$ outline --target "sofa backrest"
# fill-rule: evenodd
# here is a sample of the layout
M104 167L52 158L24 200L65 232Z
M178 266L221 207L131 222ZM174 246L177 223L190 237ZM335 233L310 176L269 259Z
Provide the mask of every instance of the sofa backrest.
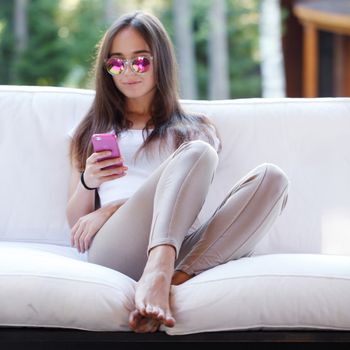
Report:
M290 192L286 208L266 237L256 247L255 254L273 253L314 252L338 254L350 254L350 156L348 151L350 143L350 98L300 99L267 99L259 98L218 101L181 101L186 110L204 112L214 121L221 136L223 148L217 173L200 217L204 219L210 215L236 181L257 165L266 162L274 163L283 169L290 179ZM70 233L65 216L70 168L68 131L78 123L90 107L94 95L94 91L65 88L10 86L0 86L0 145L1 165L0 240L39 242L68 245Z

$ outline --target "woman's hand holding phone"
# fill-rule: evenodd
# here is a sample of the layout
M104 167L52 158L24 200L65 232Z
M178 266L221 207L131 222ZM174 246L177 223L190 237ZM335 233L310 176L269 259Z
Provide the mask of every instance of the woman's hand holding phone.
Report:
M92 140L94 151L87 159L84 174L84 180L88 187L98 188L102 183L116 179L126 175L127 166L123 165L123 160L121 157L118 145L114 134L93 134Z

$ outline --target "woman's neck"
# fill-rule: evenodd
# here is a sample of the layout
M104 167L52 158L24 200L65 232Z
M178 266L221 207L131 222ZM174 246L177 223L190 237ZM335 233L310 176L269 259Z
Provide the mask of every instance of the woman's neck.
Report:
M126 115L127 119L133 123L133 128L136 129L143 129L147 122L151 119L150 108L148 104L141 102L146 102L144 101L138 101L129 99L127 103L126 110Z

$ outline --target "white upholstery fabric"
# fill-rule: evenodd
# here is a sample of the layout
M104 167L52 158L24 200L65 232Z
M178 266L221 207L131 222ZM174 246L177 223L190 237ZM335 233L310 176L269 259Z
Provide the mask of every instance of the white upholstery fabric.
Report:
M350 313L346 311L350 301L350 258L345 256L306 254L272 254L233 261L205 272L180 286L172 287L171 302L177 323L174 328L161 328L171 335L211 331L249 329L350 329ZM71 328L99 331L128 331L128 316L133 307L133 300L135 281L120 273L101 266L80 261L83 257L70 248L42 244L1 242L0 247L0 324L7 326L25 326Z
M332 329L337 330L350 329L350 315L348 307L350 300L350 258L342 256L307 254L276 254L239 259L205 272L182 285L172 288L172 300L174 307L174 316L177 322L175 327L166 329L167 333L172 335L211 331L257 329Z
M224 101L182 101L187 110L204 112L212 118L222 137L223 149L217 174L201 214L203 218L209 216L233 184L258 164L266 162L274 163L285 171L291 182L288 202L285 210L269 233L257 246L253 257L230 262L199 275L187 283L172 289L172 305L177 322L173 329L162 329L172 335L215 330L270 328L288 329L305 328L350 329L350 314L348 310L350 290L350 198L349 194L350 164L349 158L350 122L350 98L329 98L325 99L255 99ZM94 330L127 330L127 316L133 305L135 282L118 272L86 262L86 257L69 247L69 230L65 216L69 175L68 139L67 133L85 114L93 99L93 91L57 88L0 86L0 157L1 161L0 184L0 325L61 327Z
M345 256L306 254L272 254L233 261L205 272L182 285L172 287L171 303L177 324L174 328L160 328L171 335L211 331L255 329L350 329L350 314L346 311L350 301L350 258ZM12 242L0 242L0 249L0 319L0 325L70 328L98 331L128 331L128 316L133 307L133 298L135 287L135 281L116 271L85 262L85 258L68 247L40 244Z
M71 328L100 331L128 330L128 316L133 307L133 300L135 281L120 273L104 267L77 260L76 254L67 247L53 247L28 243L12 243L0 242L0 325L11 326L26 326Z
M256 247L255 254L278 253L317 253L350 255L350 198L349 194L350 164L349 142L350 138L350 98L287 99L255 99L228 101L192 101L185 105L190 110L204 111L215 121L223 140L223 149L217 174L204 211L211 211L224 196L230 185L257 165L266 162L275 163L283 169L290 179L289 197L286 209L268 235Z
M70 165L68 154L69 142L67 133L82 117L88 109L92 97L91 92L68 90L61 95L55 88L46 88L42 92L40 88L12 87L0 87L0 158L2 162L2 170L0 175L1 191L1 198L6 199L0 201L0 240L39 242L69 245L69 231L65 216L65 207L67 200Z

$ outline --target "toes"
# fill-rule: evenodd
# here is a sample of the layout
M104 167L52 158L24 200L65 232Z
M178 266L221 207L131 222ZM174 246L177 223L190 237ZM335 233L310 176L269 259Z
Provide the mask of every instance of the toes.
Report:
M129 327L133 330L135 330L140 322L142 318L138 310L135 310L131 312L129 316Z
M135 330L136 333L152 333L158 330L160 323L156 320L148 318L145 318L143 317L137 328Z
M145 333L149 330L150 326L148 324L149 320L144 317L142 315L137 323L137 324L133 329L134 332L139 333Z
M165 314L164 310L158 307L157 310L157 316L156 316L158 320L162 322L165 318Z
M142 316L147 316L146 307L144 303L136 303L136 308Z
M130 313L129 318L129 328L138 333L145 333L152 332L150 333L156 332L159 328L161 323L168 327L174 327L175 323L175 318L171 315L170 311L166 311L166 312L162 309L158 307L153 307L152 305L148 305L145 308L146 316L142 315L139 310L136 309Z
M146 308L145 309L146 316L148 316L152 317L153 315L153 306L151 304L147 304Z
M158 330L160 326L160 322L156 322L158 321L154 322L153 326L150 330L150 333L154 333L154 332L158 331Z
M148 304L145 309L146 314L146 318L147 317L160 320L160 319L159 315L162 314L161 308L158 307L150 304ZM164 315L164 312L163 313Z
M165 326L170 327L174 327L175 323L175 319L174 318L169 311L165 314L165 317L163 321L162 322Z
M151 317L145 317L141 315L139 311L136 309L130 313L129 318L129 325L130 329L137 333L152 333L156 332L159 328L160 326L160 322L158 319Z
M166 311L159 307L148 304L145 308L145 315L142 316L144 317L156 320L164 324L169 327L173 327L175 324L175 320L172 316L170 311Z

